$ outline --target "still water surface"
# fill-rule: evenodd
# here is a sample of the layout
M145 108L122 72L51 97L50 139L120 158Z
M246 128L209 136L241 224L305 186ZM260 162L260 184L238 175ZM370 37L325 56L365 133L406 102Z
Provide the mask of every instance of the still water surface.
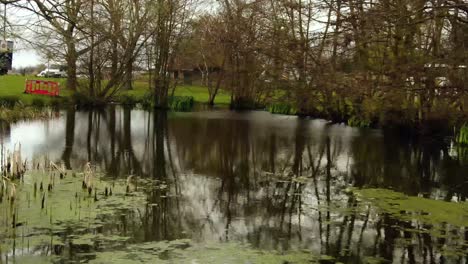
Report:
M16 229L4 227L1 235L0 263L35 261L64 263L78 261L101 263L112 262L189 263L280 263L313 261L323 263L468 263L468 232L466 198L468 194L468 161L444 139L413 140L378 130L361 130L341 125L330 125L326 121L276 115L263 112L246 112L216 111L185 113L150 112L112 107L98 112L65 111L50 120L31 121L2 126L2 139L6 147L12 150L16 143L21 142L21 155L34 167L53 161L71 171L80 172L89 160L102 186L114 189L114 201L103 195L104 187L96 190L95 200L83 198L87 195L77 187L63 188L58 184L54 191L43 195L52 205L33 214L33 206L39 206L41 195L27 193L22 205L30 209L16 209L21 223ZM202 246L219 247L210 259L198 256L196 250L178 259L172 252L181 251L196 245L209 254ZM361 188L372 189L371 196L390 190L386 195L399 202L365 200L357 194ZM93 210L92 215L85 219L68 200L83 201L78 207ZM291 252L300 252L300 257L283 260L273 257L269 262L267 252L276 252L272 256L287 256ZM408 200L406 195L413 197L408 208L417 208L412 212L395 211L395 202L405 207ZM71 186L81 186L81 175L74 183L70 174L63 181ZM427 199L441 201L426 210ZM68 218L52 211L73 211ZM24 182L38 182L37 177L29 175ZM37 223L29 218L44 218L46 223ZM2 214L7 214L8 203L4 201ZM8 220L1 219L0 225L9 226ZM453 204L461 207L443 211ZM251 254L237 259L233 255Z

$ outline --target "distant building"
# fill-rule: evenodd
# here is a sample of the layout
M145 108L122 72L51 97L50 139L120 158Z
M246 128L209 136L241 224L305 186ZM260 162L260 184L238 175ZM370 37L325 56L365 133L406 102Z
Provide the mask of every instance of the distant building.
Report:
M11 41L0 40L0 75L3 75L8 73L8 71L12 69L13 51L13 42Z

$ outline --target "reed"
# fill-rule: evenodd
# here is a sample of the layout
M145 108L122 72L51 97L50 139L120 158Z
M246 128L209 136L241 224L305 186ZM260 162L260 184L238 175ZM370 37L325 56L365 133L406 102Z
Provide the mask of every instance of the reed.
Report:
M190 96L174 96L169 98L168 103L169 110L182 112L187 112L192 110L194 105L194 98Z
M465 123L460 129L460 130L457 137L457 143L464 146L468 146L468 123Z
M273 103L275 104L270 104L267 108L270 113L275 114L292 115L296 115L298 111L297 110L296 108L289 104L283 103Z

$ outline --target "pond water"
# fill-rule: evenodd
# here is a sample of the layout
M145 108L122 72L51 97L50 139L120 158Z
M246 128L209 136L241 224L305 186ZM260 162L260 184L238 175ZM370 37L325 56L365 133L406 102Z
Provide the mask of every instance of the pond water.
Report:
M378 130L361 130L341 125L332 125L325 121L255 112L207 111L184 113L149 112L109 106L106 110L89 112L70 110L58 113L55 118L1 126L2 153L21 146L21 159L27 161L28 172L15 183L14 201L5 190L0 201L0 263L67 263L72 262L101 263L468 263L468 151L453 147L448 139L432 139L416 140ZM50 161L62 169L50 169Z

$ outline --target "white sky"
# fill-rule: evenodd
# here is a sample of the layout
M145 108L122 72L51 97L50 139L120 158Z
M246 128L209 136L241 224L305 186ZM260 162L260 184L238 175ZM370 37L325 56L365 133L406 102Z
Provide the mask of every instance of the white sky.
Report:
M29 45L23 41L19 40L17 37L12 40L15 42L13 60L13 67L16 68L30 66L34 66L39 64L44 63L45 60L38 55ZM34 17L29 11L22 10L9 6L7 10L7 16L9 23L15 24L19 28L21 24L26 24ZM0 7L0 11L3 18L3 10L4 6L2 4ZM0 27L3 28L3 22L0 16ZM18 34L19 29L13 29L15 34ZM8 36L7 38L11 40Z
M33 66L46 63L46 59L42 57L29 46L26 41L22 41L18 38L14 38L15 44L13 59L13 68L19 68L29 66ZM15 24L18 28L13 29L14 33L20 35L22 38L31 39L34 37L28 37L26 32L21 32L22 25L30 24L36 20L35 15L30 12L23 9L14 8L10 6L7 10L7 17L9 22ZM206 12L209 9L213 10L215 7L212 0L201 0L201 9ZM314 31L321 30L322 25L314 25L312 28ZM0 5L0 11L3 15L3 5ZM0 27L3 27L3 22L0 18Z

